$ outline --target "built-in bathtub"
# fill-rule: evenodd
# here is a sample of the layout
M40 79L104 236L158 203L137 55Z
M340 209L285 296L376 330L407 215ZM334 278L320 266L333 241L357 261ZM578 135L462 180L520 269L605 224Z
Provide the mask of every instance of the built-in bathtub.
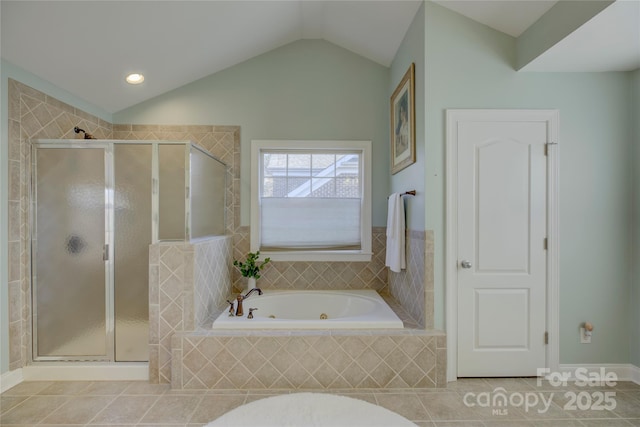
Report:
M426 330L417 323L388 295L380 296L375 290L321 291L278 291L266 288L261 296L254 293L243 301L244 316L240 317L228 317L228 307L221 313L214 313L194 330L174 333L171 339L170 376L171 388L189 390L240 390L255 389L276 390L433 388L446 386L446 337L442 331ZM258 308L251 319L246 318L250 308ZM325 313L328 319L319 319ZM385 317L391 312L393 317Z
M270 290L261 295L254 294L243 301L243 316L230 316L226 310L213 321L212 329L400 329L404 327L403 322L375 290L346 290L342 291L326 290L275 291ZM252 318L247 317L252 308Z

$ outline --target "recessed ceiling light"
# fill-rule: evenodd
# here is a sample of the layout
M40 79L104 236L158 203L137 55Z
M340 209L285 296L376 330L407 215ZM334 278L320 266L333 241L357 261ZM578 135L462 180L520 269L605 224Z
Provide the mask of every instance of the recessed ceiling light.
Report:
M142 74L136 73L132 73L127 76L125 80L130 84L135 85L142 83L144 81L144 77Z

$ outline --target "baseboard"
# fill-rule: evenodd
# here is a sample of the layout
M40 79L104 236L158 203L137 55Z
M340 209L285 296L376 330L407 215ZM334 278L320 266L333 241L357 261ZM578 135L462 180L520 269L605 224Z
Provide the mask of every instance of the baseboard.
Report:
M0 375L0 393L3 393L9 389L19 384L23 381L23 373L22 369L17 369L10 371L8 371Z
M634 366L635 365L631 365L631 381L635 382L636 384L640 384L640 367Z
M25 381L99 381L142 380L147 381L149 378L149 373L148 362L131 363L77 364L72 365L49 363L42 362L27 366L22 369L22 375Z
M602 368L607 373L611 372L616 374L618 381L631 381L640 384L640 368L631 364L577 364L573 365L565 364L559 364L559 371L563 373L569 373L570 375L569 380L576 380L575 374L577 369L581 369L583 373L587 374L594 373L600 373Z

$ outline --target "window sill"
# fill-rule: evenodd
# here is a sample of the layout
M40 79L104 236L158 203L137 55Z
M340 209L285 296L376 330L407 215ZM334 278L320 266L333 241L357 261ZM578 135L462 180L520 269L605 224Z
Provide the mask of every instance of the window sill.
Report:
M260 250L260 260L268 257L273 261L288 261L293 262L297 261L318 262L332 262L336 261L353 262L367 262L371 261L372 253L359 251L293 251L289 252L283 251L274 252L264 251Z

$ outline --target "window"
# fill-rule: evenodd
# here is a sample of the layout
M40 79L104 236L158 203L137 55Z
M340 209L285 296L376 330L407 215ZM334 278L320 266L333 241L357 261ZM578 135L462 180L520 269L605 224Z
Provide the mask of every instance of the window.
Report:
M370 155L371 145L370 141L252 141L251 220L251 251L260 250L263 255L282 261L369 261L371 257L371 186Z

